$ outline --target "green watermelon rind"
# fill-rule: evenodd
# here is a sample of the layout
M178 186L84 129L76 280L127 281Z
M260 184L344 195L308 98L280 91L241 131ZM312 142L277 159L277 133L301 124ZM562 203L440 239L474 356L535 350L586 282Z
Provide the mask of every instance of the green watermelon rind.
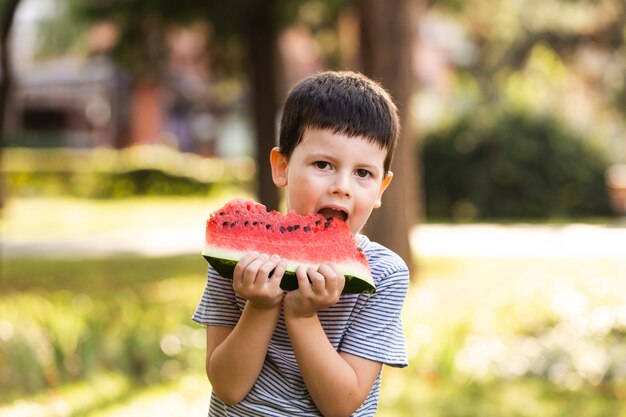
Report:
M376 291L374 284L364 279L346 272L344 272L345 282L344 288L341 294L374 294ZM203 256L211 266L215 269L217 273L226 278L232 279L235 266L238 261L239 257L217 257L208 255L204 250ZM283 290L288 291L294 290L298 288L298 283L295 271L296 263L290 262L282 278L280 286ZM338 267L340 271L342 267Z

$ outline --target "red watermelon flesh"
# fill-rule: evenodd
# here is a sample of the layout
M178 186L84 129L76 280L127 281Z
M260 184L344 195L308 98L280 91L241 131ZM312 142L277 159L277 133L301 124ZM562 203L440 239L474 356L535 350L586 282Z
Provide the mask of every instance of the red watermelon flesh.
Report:
M206 223L205 245L202 254L218 273L226 277L232 278L234 267L244 254L254 251L270 255L277 254L288 261L287 270L281 282L281 287L287 291L298 287L295 270L298 265L311 266L318 266L323 263L332 264L347 278L343 293L374 293L375 289L365 254L359 249L346 223L336 218L327 219L320 214L300 215L293 212L284 215L276 211L267 211L265 206L250 200L232 200L223 207L212 213Z

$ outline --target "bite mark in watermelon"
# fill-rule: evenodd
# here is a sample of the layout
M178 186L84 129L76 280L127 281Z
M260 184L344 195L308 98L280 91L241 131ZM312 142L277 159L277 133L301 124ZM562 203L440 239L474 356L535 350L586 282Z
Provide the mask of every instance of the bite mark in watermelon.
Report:
M287 260L287 268L280 285L283 290L297 290L298 284L295 274L296 267L300 265L316 267L323 263L332 264L344 275L346 280L343 293L375 293L375 287L365 254L358 247L351 232L345 222L334 218L326 219L321 214L299 215L293 212L284 215L276 211L267 211L265 206L250 200L231 200L223 207L213 212L206 223L205 243L202 255L221 276L232 278L235 265L244 254L253 251L270 255L276 254Z

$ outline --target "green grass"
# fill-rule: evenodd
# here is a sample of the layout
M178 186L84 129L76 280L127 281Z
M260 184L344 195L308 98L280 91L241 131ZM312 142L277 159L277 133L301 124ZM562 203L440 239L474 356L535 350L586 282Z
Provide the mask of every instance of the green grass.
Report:
M52 417L65 410L73 415L79 415L90 409L105 407L111 403L118 403L125 398L132 392L131 383L125 375L117 373L99 373L79 382L66 384L52 389L45 389L33 395L21 396L14 406L0 406L0 415L39 415L43 417Z
M147 284L163 282L169 279L182 280L188 278L198 280L198 285L202 283L206 262L200 254L147 258L135 256L119 256L102 259L81 258L77 259L40 259L29 257L4 259L1 266L3 279L0 283L0 289L3 293L12 292L28 292L68 290L77 293L101 296L125 290L136 290Z
M232 191L212 193L211 198L141 197L113 200L89 200L67 197L41 197L9 199L0 219L3 237L22 241L43 238L56 238L60 239L76 236L86 236L116 230L147 230L157 227L172 229L202 225L209 214L233 196ZM247 193L241 192L237 196L246 197Z
M116 257L105 259L59 259L11 258L3 260L0 303L0 403L10 402L27 395L79 382L106 372L123 374L137 387L166 383L184 374L203 370L204 346L204 330L191 322L190 318L204 286L206 261L199 255L162 258ZM169 339L170 349L163 344Z
M626 416L626 371L623 360L626 345L626 260L593 260L420 258L420 279L411 289L404 313L411 364L406 370L386 369L381 399L381 416L439 416L462 417L468 416L517 417L587 417Z
M626 260L603 260L424 258L418 258L418 271L403 312L411 366L404 369L385 368L379 416L472 417L626 417L626 309ZM189 320L204 286L206 262L199 254L162 257L116 256L99 259L82 258L62 259L27 257L2 259L0 287L0 405L0 417L14 416L18 407L32 406L51 415L65 405L63 415L96 417L135 415L205 415L210 387L204 376L204 330ZM179 199L137 199L112 202L94 202L66 199L30 199L13 201L2 222L12 239L32 239L41 228L50 237L61 238L86 230L95 235L123 227L146 228L158 221L184 228L206 214L219 200ZM66 230L62 223L43 218L61 219L65 210L76 210L76 229ZM98 379L112 384L108 390L99 388Z
M622 276L624 265L616 261L489 260L451 259L420 259L420 275L410 292L405 311L405 324L412 365L405 369L385 369L380 416L413 416L416 409L424 416L504 416L589 417L623 416L626 386L622 380L608 379L595 385L587 382L571 387L561 386L540 375L509 377L493 374L480 378L459 371L456 361L470 336L498 336L505 340L508 334L539 335L565 318L555 317L554 304L560 294L577 293L586 300L580 314L592 313L601 305L618 308L626 293ZM126 395L113 398L99 398L97 392L91 393L91 401L80 406L81 415L128 415L165 393L180 394L180 386L173 381L188 373L201 373L203 349L198 337L173 358L165 355L158 346L164 335L175 334L181 340L194 330L189 318L203 286L205 261L198 255L161 258L117 257L106 259L6 259L3 265L5 273L1 289L0 308L2 319L13 324L15 332L12 342L17 338L18 326L33 329L29 337L49 345L65 357L54 364L42 363L41 369L15 369L19 373L49 374L34 391L9 391L16 381L6 379L1 401L5 404L26 396L48 395L105 371L120 372L134 388ZM67 358L80 356L82 365L92 370L73 380ZM60 340L69 339L102 342L96 349L78 343L74 349L64 348ZM196 397L173 401L183 407L203 401L201 392ZM141 370L129 358L149 360ZM168 376L164 363L173 360L173 374ZM44 329L58 337L47 338L36 329ZM120 344L110 343L111 336L117 337ZM60 327L55 322L67 324Z

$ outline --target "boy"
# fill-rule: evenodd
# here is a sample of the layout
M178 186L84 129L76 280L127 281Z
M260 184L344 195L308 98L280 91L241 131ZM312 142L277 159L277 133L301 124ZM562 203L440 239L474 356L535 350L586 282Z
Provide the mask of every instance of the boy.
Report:
M237 264L232 281L221 277L210 267L206 287L193 319L207 327L206 371L213 388L209 416L373 416L376 412L380 388L382 364L399 367L408 365L400 313L408 287L408 268L397 255L359 233L374 208L380 207L382 194L391 182L392 174L389 170L399 131L397 110L389 95L377 84L362 75L351 72L325 72L307 78L295 87L286 100L280 126L279 147L273 149L270 156L274 184L285 190L287 209L299 214L320 213L327 217L338 217L346 222L368 259L377 290L376 295L352 294L341 295L345 279L333 266L324 264L316 268L297 267L298 289L285 293L278 287L286 265L278 256L253 252L244 256Z

